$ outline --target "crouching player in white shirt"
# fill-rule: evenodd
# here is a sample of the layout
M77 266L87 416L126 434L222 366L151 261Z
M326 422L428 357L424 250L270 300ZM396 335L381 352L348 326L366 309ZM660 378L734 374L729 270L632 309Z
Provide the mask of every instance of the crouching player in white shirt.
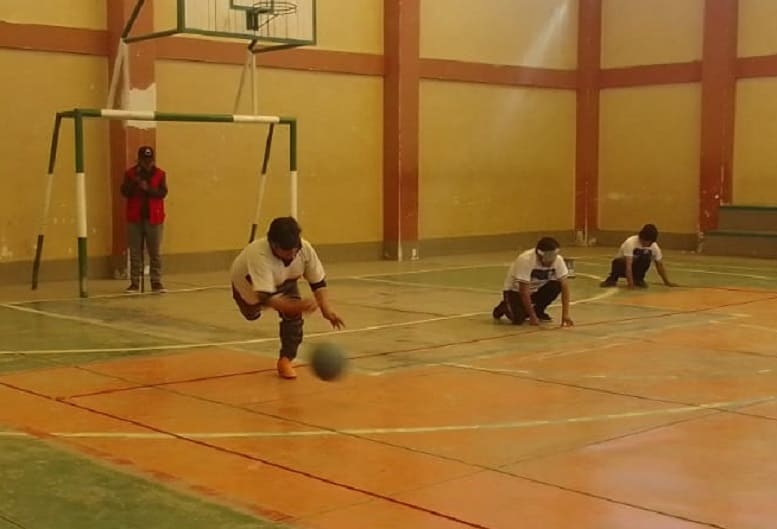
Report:
M619 278L625 277L629 288L647 288L645 277L652 263L655 262L657 271L666 286L672 287L679 286L669 280L663 261L663 255L661 249L657 243L658 231L655 225L646 223L637 235L630 236L623 243L619 249L618 253L611 263L611 270L609 275L599 286L604 287L616 287Z
M324 268L311 244L301 237L301 228L293 217L278 217L271 222L266 237L254 241L244 248L232 264L231 275L233 298L243 316L248 320L257 320L265 309L274 309L280 316L279 330L281 346L277 367L279 376L286 379L297 378L292 364L303 338L303 314L320 309L321 314L336 329L343 327L344 323L334 310L328 299L326 276ZM309 284L315 299L301 297L297 283L303 277Z
M560 245L554 238L546 237L539 240L535 248L521 253L509 268L504 284L503 299L493 310L493 316L497 321L506 316L514 325L521 325L527 318L531 325L539 325L541 321L552 321L545 309L561 294L562 300L562 311L561 326L575 325L569 314L570 296L567 278L568 270L564 260L559 251Z

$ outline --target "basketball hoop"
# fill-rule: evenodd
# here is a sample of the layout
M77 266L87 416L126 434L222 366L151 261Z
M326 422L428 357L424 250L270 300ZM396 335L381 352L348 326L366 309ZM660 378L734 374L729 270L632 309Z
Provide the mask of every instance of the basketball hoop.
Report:
M250 31L257 31L270 21L277 17L290 15L297 12L297 4L291 1L263 0L254 3L252 6L246 8L246 28ZM262 17L266 17L266 20L262 21Z
M156 4L162 18L176 25L162 24L151 33L133 34L132 29L147 0L135 0L137 4L122 36L123 43L129 43L183 34L193 34L206 37L247 40L256 43L252 48L267 51L312 45L316 43L316 0L166 0Z

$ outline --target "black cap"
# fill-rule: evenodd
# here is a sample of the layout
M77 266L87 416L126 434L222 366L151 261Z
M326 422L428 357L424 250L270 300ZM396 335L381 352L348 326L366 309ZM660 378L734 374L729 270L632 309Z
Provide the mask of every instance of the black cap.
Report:
M154 157L154 151L152 147L148 146L143 146L139 148L138 153L138 159L146 158L147 159L153 159Z

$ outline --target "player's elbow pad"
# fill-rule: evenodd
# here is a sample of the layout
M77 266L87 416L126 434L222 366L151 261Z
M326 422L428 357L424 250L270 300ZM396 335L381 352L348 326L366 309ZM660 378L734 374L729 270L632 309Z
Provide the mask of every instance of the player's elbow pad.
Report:
M317 290L323 288L327 286L326 280L325 279L315 283L311 283L310 286L311 290L315 292Z

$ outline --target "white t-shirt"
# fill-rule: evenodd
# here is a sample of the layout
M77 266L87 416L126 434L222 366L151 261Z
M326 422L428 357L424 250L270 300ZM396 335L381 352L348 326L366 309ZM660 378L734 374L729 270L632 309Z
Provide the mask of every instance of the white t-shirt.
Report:
M287 265L273 254L269 242L265 237L254 241L244 248L234 261L231 267L231 282L244 300L252 305L260 302L259 293L276 293L285 282L303 277L311 284L319 283L325 279L325 271L315 251L309 242L304 239L301 240L301 248L291 263Z
M568 269L562 256L559 254L550 266L543 265L540 259L537 255L535 249L530 249L520 254L509 268L504 284L504 291L519 291L519 283L528 283L532 293L537 291L550 281L566 278L568 274Z
M654 261L659 262L662 260L662 251L656 242L653 242L649 247L643 247L640 242L638 235L633 235L625 240L619 249L617 256L617 258L628 257L638 258L646 255Z

